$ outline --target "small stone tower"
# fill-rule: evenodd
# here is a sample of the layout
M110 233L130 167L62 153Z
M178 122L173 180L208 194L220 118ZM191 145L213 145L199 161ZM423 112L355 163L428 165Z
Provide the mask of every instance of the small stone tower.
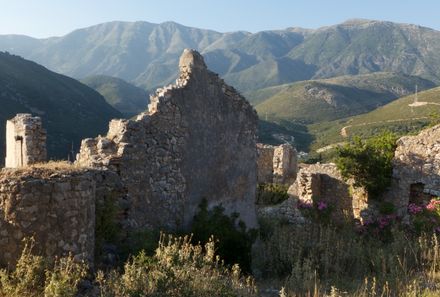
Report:
M5 167L10 168L17 168L41 162L45 162L47 157L46 146L46 132L42 126L42 121L40 117L34 117L30 114L18 114L12 119L7 121L6 130L6 154Z
M298 168L297 150L289 144L284 144L277 146L257 144L258 157L257 161L258 173L258 183L273 183L290 185L295 181Z

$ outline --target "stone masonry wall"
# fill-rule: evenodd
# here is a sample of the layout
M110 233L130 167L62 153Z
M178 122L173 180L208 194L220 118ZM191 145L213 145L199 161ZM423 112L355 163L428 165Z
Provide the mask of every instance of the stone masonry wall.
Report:
M249 228L256 225L255 205L256 177L256 143L257 115L249 103L236 91L207 69L201 55L193 50L185 50L180 60L180 75L175 84L157 90L150 100L149 111L139 115L136 120L114 120L110 122L108 134L104 137L83 140L77 159L77 165L99 168L107 168L117 173L127 191L126 199L128 206L126 223L133 228L148 227L164 227L168 229L179 229L188 227L202 199L207 199L209 206L222 204L228 212L238 212Z
M1 170L0 175L0 252L0 266L4 267L14 263L21 253L23 245L22 238L34 236L35 242L35 248L45 256L50 257L72 253L76 258L88 260L92 264L94 254L95 204L95 182L93 173L83 171L66 173L60 172L52 172L48 174L36 169L30 169L25 171Z
M5 166L9 168L15 168L22 167L33 164L46 161L47 156L46 149L46 132L42 126L42 122L40 117L32 117L31 114L18 114L12 119L6 122L6 153Z
M274 172L273 182L281 184L290 184L294 182L296 178L298 162L297 157L297 153L295 149L289 144L283 144L275 147L274 152L273 164Z
M258 175L258 183L266 183L289 184L293 183L296 177L298 167L297 152L290 144L283 144L279 146L274 146L262 144L257 144L258 157L257 161Z
M406 215L408 205L411 199L412 185L420 186L419 191L429 199L430 196L440 196L440 125L436 126L425 130L416 136L409 136L403 137L398 140L393 163L393 180L391 189L387 196L397 207L400 215ZM417 194L413 192L413 197Z
M257 161L258 174L257 172L258 178L258 183L273 183L273 165L274 151L275 147L271 145L267 145L259 143L257 145L258 158Z
M346 182L340 173L335 164L320 164L316 164L305 166L300 169L296 180L288 190L289 196L295 198L304 203L310 203L322 201L326 202L328 206L332 208L332 217L336 220L341 220L345 218L352 218L361 219L367 215L369 206L366 192L361 189L353 187L351 182Z

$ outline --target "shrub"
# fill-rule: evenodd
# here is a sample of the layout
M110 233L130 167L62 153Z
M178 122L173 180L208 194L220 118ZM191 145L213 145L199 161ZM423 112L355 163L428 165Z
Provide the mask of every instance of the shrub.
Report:
M268 183L269 184L259 184L257 190L257 204L264 205L272 205L280 203L288 199L288 193L287 195L288 186L284 185Z
M16 297L27 296L32 297L41 296L44 289L46 263L42 257L33 255L32 252L34 245L34 241L31 239L26 239L23 250L21 255L17 262L15 269L12 271L0 270L0 297Z
M360 137L355 137L352 142L342 147L338 148L338 156L336 160L336 165L345 178L354 178L356 186L364 186L371 198L378 198L381 193L390 186L392 174L392 161L396 147L396 136L392 133L386 131L381 134L363 141Z
M250 272L251 262L251 251L252 245L256 238L257 233L256 230L247 230L245 223L238 220L238 214L235 213L230 216L224 214L224 207L217 206L210 210L207 209L207 202L205 198L199 206L199 212L195 215L191 231L193 234L193 242L200 242L205 243L209 241L212 236L219 240L217 253L223 258L227 264L232 265L238 263L246 272Z
M143 249L149 255L154 254L159 239L160 231L148 229L123 230L119 223L117 217L120 211L116 197L113 195L109 195L97 202L96 210L95 245L95 259L97 266L110 266L123 265L129 256L137 254Z
M393 203L386 201L382 201L379 206L379 210L380 214L385 215L389 215L394 214L396 209L395 210L395 205Z
M154 257L149 257L143 252L132 258L126 263L122 274L114 271L107 275L102 272L98 273L97 279L102 297L168 296L173 297L185 297L236 296L248 297L256 296L256 289L252 278L243 278L238 265L234 265L231 269L226 268L215 254L215 245L212 237L204 246L191 244L191 238L187 236L183 237L175 237L162 235Z
M42 297L73 297L77 295L77 287L80 281L85 277L87 270L87 265L81 262L75 262L72 256L57 259L53 265L51 265L41 257L32 254L34 243L32 239L26 239L24 247L21 255L14 270L10 271L4 270L0 270L0 297Z
M155 251L158 246L158 242L160 237L160 231L148 229L142 229L138 230L128 231L126 237L119 247L120 251L120 257L123 261L123 263L128 260L130 256L138 254L142 251L149 256L154 255Z
M75 261L71 256L67 257L64 257L56 260L53 268L46 271L46 279L44 293L44 297L73 297L77 295L77 288L79 283L87 274L87 266L83 263L79 263Z
M440 198L432 198L430 202L426 204L418 205L413 203L409 204L408 208L408 212L410 216L410 221L412 225L417 233L428 232L435 232L440 234Z

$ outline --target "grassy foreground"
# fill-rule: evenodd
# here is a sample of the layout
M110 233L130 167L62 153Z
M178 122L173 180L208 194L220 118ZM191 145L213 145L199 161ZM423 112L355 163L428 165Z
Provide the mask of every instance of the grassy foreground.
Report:
M349 228L341 229L316 223L305 226L288 225L281 222L265 221L262 225L262 236L254 254L254 265L259 274L259 280L266 288L258 292L254 279L250 276L244 277L237 264L227 268L215 253L215 245L212 239L204 246L191 244L189 237L162 236L154 256L148 256L143 252L130 258L121 269L102 271L92 274L84 263L75 261L70 257L62 258L50 263L41 257L32 254L32 244L26 246L15 270L0 270L0 297L7 297L53 297L88 296L111 297L172 296L280 296L284 297L303 296L427 296L440 296L440 257L439 242L436 234L425 234L413 236L394 227L387 232L385 237L374 237L362 235ZM267 285L273 294L267 294Z

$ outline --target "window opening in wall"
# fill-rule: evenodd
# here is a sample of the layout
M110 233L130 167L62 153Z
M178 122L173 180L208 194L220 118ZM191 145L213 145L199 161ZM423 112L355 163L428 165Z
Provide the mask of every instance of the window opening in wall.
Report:
M23 137L21 136L15 136L15 140L20 142L20 166L23 166Z

